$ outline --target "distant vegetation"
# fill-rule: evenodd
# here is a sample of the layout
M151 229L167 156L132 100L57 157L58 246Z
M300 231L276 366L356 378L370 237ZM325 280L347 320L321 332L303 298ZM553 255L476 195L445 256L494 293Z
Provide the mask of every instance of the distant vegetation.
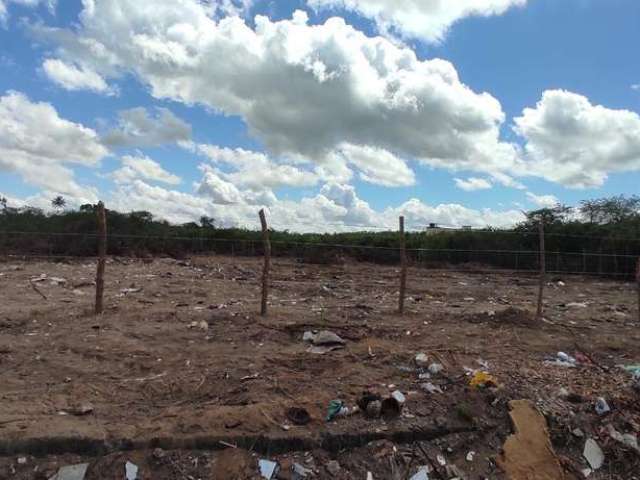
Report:
M413 232L407 234L407 246L412 263L433 267L457 265L466 268L485 266L525 270L537 270L538 224L540 217L545 222L548 271L569 272L584 272L631 276L634 272L636 259L640 254L640 196L620 196L582 202L576 209L561 205L527 213L526 220L512 229L453 230ZM234 228L217 228L214 218L202 217L199 222L176 225L155 218L148 212L119 213L108 209L107 220L109 237L108 250L110 255L132 256L167 255L175 257L211 252L240 255L258 255L262 253L261 232ZM96 224L95 205L83 205L77 210L65 209L66 203L63 197L52 199L55 210L49 214L32 207L12 208L0 197L0 254L68 256L94 256L96 251ZM274 256L293 256L310 262L331 263L349 258L384 263L397 263L398 234L394 231L302 234L275 230L271 235Z

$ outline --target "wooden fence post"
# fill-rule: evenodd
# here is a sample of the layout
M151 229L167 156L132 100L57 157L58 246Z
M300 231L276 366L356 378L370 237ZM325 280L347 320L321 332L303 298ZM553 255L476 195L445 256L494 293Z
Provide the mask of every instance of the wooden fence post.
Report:
M636 271L637 294L638 296L638 320L640 324L640 257L637 262Z
M539 226L539 258L540 268L539 285L536 320L542 320L543 316L543 298L546 275L546 265L544 223L544 218L541 216Z
M402 315L404 312L405 295L406 285L407 265L406 248L405 226L404 221L404 216L400 216L399 219L400 245L400 252L401 268L400 279L399 302L399 313Z
M261 310L261 315L266 317L267 313L268 288L269 278L269 274L271 259L271 244L270 244L268 227L265 215L264 209L260 209L259 214L261 224L264 249L264 262L262 278L262 287Z
M103 202L100 201L97 206L98 239L98 259L96 281L95 314L101 314L103 310L104 274L105 270L106 256L106 237L107 233L106 226L106 216Z

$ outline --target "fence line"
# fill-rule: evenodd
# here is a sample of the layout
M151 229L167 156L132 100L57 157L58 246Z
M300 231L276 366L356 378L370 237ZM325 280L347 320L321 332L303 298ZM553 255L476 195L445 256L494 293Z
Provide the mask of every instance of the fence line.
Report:
M453 249L406 248L405 218L400 215L398 245L389 247L370 245L331 244L314 242L301 242L281 240L271 241L265 212L263 208L259 211L262 239L262 252L264 260L261 282L261 315L266 317L268 310L268 294L269 290L272 244L308 248L323 248L333 250L351 250L381 251L398 253L400 266L399 283L398 313L403 314L407 276L407 253L419 254L418 262L422 260L421 254L446 253L451 263L451 254L463 254L508 255L515 255L516 273L539 273L536 319L541 320L543 316L544 292L547 273L592 275L596 272L587 271L587 258L598 257L598 274L609 276L623 275L629 277L629 273L619 273L618 258L638 260L634 271L638 288L638 306L640 322L640 260L634 255L597 252L561 252L545 251L545 237L554 234L545 234L544 222L541 217L538 224L539 246L537 250ZM96 210L98 233L20 232L0 232L0 234L54 237L72 236L97 239L97 260L95 308L96 315L103 312L104 278L108 239L129 238L144 240L162 240L166 245L167 241L179 241L199 242L202 250L205 242L230 242L232 250L235 243L256 245L261 241L250 239L215 238L204 236L190 237L114 234L108 235L104 203L99 202ZM556 267L560 266L562 256L581 256L583 260L583 272L570 272L556 268L557 272L547 270L547 257L556 255ZM537 256L537 269L518 269L519 256ZM5 255L10 258L83 258L78 256L66 255L53 255ZM615 272L601 272L603 258L614 259ZM495 268L487 271L493 273L500 273L506 270ZM460 271L468 273L476 270L464 269ZM467 257L467 263L471 263L471 259ZM492 231L497 234L505 232ZM190 255L198 256L197 252ZM446 269L449 273L454 270Z
M233 243L240 243L263 244L263 239L220 238L200 237L142 236L117 234L108 234L106 239L129 238L163 240L172 240L198 242ZM396 252L400 251L400 247L391 247L371 245L351 244L338 244L315 242L304 242L281 240L270 240L271 245L278 245L338 249L358 249ZM538 255L538 250L513 250L441 248L405 248L407 253L423 252L430 253L473 253L525 255ZM620 258L637 259L638 255L582 251L578 252L564 251L546 251L547 255L564 255L588 257ZM101 234L54 233L6 232L0 231L0 238L3 234L51 236L63 236L67 235L80 236L99 239ZM545 232L545 238L551 235Z
M416 235L420 234L429 235L437 235L441 233L464 233L496 235L516 235L537 237L539 232L533 232L506 230L479 230L449 229L440 231L433 233L429 233L429 230L419 230L407 231L406 234ZM602 236L557 233L551 232L545 232L545 237L568 238L584 238L597 240L601 242L640 242L640 238L636 237ZM212 240L216 240L216 238L205 235L197 236L153 235L111 233L108 237L115 238L165 239L170 240L185 240L198 239L202 238ZM24 231L0 230L0 234L17 235L62 236L93 237L98 237L100 232L89 232L85 233L71 232L48 232ZM364 229L363 231L320 233L317 232L297 233L292 234L305 235L311 234L324 235L359 233L368 233ZM395 231L387 227L374 227L382 233L388 232L391 233ZM313 224L317 227L329 226L332 224ZM238 229L242 231L253 232L256 230L244 229ZM249 241L261 241L259 240L246 240ZM219 230L230 230L225 228Z

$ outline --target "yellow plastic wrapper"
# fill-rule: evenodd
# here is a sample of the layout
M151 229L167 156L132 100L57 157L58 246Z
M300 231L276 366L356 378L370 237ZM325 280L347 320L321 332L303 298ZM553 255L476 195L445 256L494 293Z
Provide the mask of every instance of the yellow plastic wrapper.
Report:
M470 380L469 385L475 388L483 388L493 386L497 386L497 382L496 378L487 372L481 371L476 371Z

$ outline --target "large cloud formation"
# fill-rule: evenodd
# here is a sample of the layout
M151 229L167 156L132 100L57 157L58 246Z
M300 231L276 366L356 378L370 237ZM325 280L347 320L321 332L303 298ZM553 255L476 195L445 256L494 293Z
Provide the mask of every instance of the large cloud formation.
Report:
M615 110L592 104L586 97L563 90L554 90L545 92L535 108L526 108L521 116L515 119L515 130L527 140L526 147L527 162L534 173L545 178L568 186L581 188L602 186L609 172L640 171L640 114L626 110Z
M450 27L458 21L470 16L489 16L502 14L512 7L525 5L528 0L308 0L308 4L316 9L339 8L350 10L355 12L374 21L379 31L383 33L405 37L419 38L429 42L437 42L443 40Z
M23 94L16 92L9 92L0 98L0 171L13 172L21 176L26 182L43 188L48 191L65 195L83 201L95 201L97 197L94 188L80 186L75 180L72 165L95 167L108 152L100 142L96 131L61 118L55 108L50 104L33 102Z
M309 25L305 12L297 11L290 20L274 21L258 15L253 29L242 19L234 16L216 20L204 5L194 0L139 2L131 0L85 0L78 28L74 31L34 26L40 35L56 43L59 58L112 80L131 72L158 98L203 105L224 113L241 116L253 134L275 155L296 155L311 159L323 166L336 161L336 153L351 153L354 157L352 165L362 170L362 177L382 184L395 182L412 183L412 175L402 158L418 159L429 164L454 169L472 169L503 175L514 168L517 157L515 147L499 140L499 129L505 118L499 102L488 93L477 93L461 82L452 64L440 59L420 60L410 48L396 45L383 37L368 37L338 18L332 18L322 25ZM381 178L381 168L364 161L373 150L378 149L394 159L395 171Z
M490 209L476 210L453 204L429 205L415 198L394 207L389 207L381 211L375 210L365 201L359 198L353 186L336 183L326 183L315 196L304 197L297 201L276 198L256 200L252 191L240 189L210 170L205 170L202 181L198 186L198 196L150 185L139 178L118 188L109 199L110 207L122 211L147 210L173 222L189 222L203 215L214 217L218 225L258 228L258 209L267 208L270 224L274 229L308 232L397 229L398 215L405 215L408 229L420 230L430 223L458 226L458 225L509 227L524 219L524 215L518 210L495 211Z

